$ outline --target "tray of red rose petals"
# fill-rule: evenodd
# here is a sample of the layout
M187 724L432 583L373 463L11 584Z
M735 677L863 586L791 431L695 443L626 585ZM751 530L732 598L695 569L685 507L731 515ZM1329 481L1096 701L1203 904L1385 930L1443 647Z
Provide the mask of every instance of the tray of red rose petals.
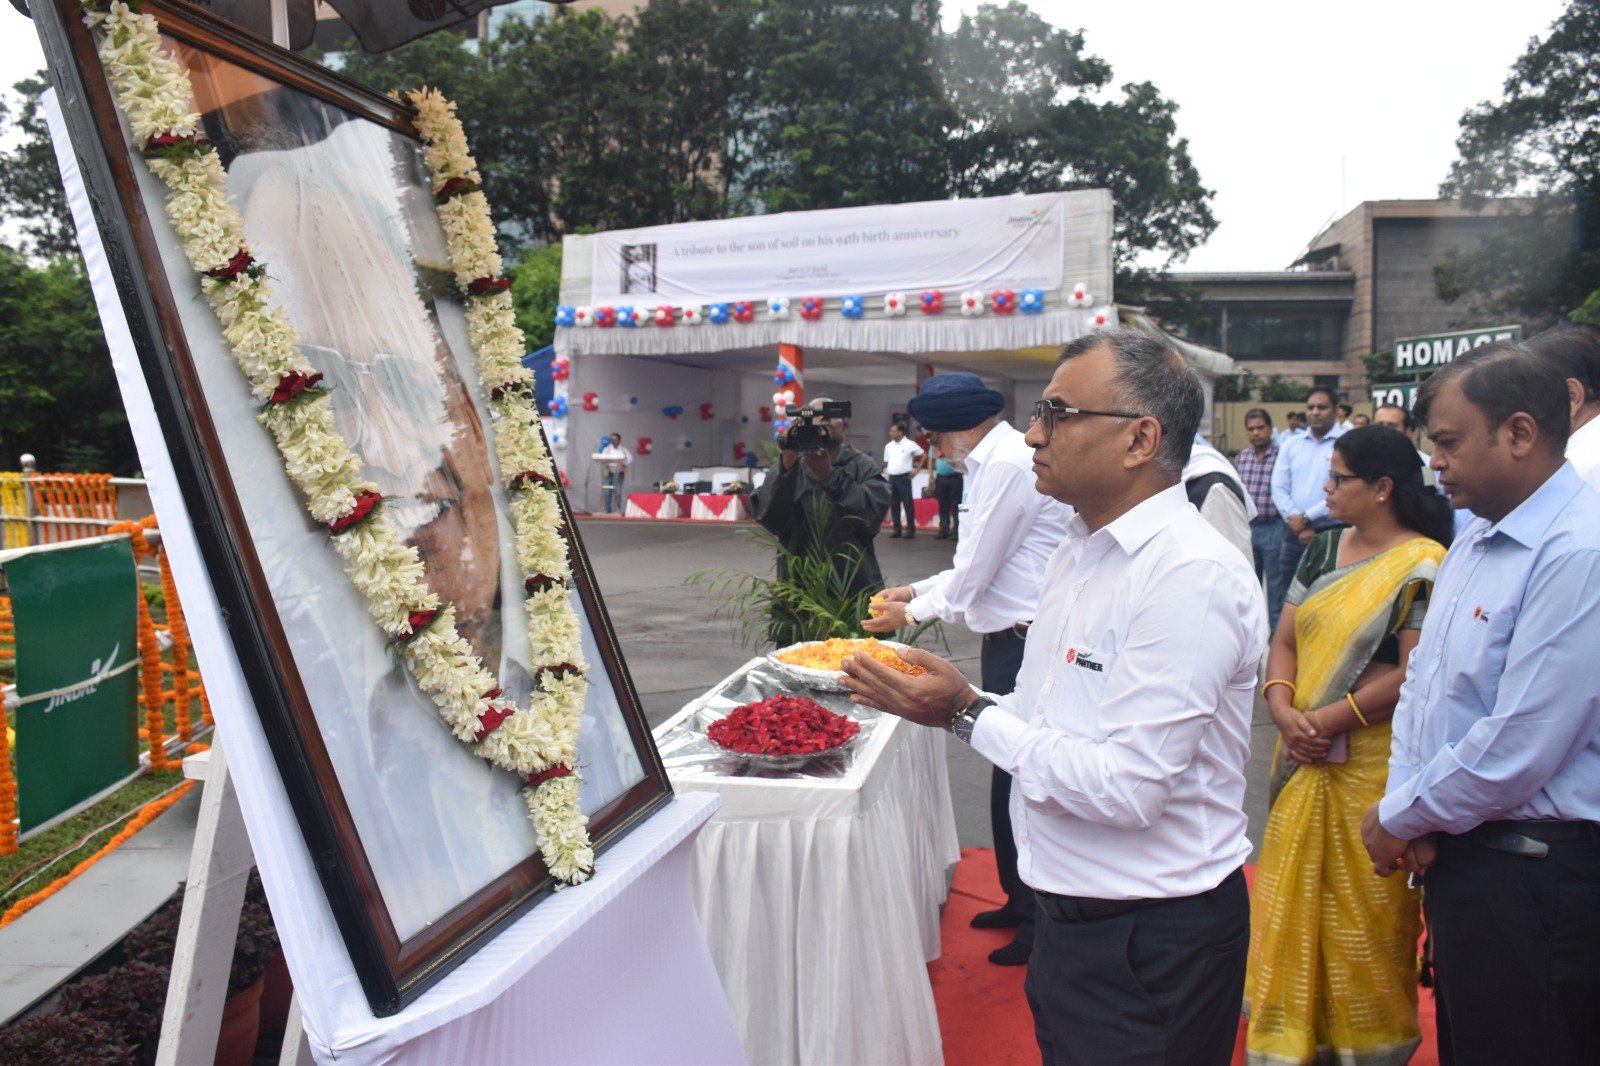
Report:
M776 695L738 706L726 716L710 724L706 730L707 737L720 747L754 764L776 769L798 767L813 758L836 753L846 748L860 734L860 724L852 719L835 713L808 698L788 695Z

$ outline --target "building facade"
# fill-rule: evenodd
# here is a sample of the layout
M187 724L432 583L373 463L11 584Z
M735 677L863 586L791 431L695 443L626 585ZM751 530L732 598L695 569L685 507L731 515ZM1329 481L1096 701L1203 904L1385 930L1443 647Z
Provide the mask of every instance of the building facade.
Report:
M1392 350L1395 339L1487 325L1464 303L1446 303L1435 292L1433 271L1452 249L1471 250L1497 222L1500 210L1494 203L1475 213L1454 201L1430 200L1365 201L1326 228L1287 270L1272 272L1172 272L1171 277L1191 284L1201 298L1201 313L1179 328L1198 342L1228 353L1242 368L1264 378L1277 374L1307 384L1329 385L1358 400L1365 391L1364 357L1374 352Z

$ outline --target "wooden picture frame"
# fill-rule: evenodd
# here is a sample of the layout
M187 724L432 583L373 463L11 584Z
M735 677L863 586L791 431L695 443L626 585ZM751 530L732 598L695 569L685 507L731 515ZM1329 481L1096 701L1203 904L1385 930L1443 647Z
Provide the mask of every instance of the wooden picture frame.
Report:
M393 1014L556 886L538 856L513 777L477 759L448 733L415 683L383 650L383 640L336 561L294 491L251 399L163 213L161 190L130 145L77 0L36 0L33 8L67 127L197 541L289 799L373 1013ZM359 442L368 469L398 485L396 523L429 563L429 584L458 607L458 627L515 696L521 588L510 547L506 500L495 467L486 401L475 384L458 295L439 280L437 217L409 106L365 90L177 0L145 0L193 79L204 131L221 152L252 246L319 369L328 368L341 433ZM561 501L591 682L578 754L590 831L598 855L671 798L671 791L564 494Z

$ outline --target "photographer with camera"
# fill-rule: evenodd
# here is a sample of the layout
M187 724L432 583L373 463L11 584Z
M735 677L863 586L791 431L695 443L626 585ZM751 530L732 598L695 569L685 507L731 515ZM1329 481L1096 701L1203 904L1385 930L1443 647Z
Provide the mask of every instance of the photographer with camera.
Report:
M819 397L803 408L790 406L785 413L794 421L782 441L781 457L769 470L763 483L750 496L750 512L757 522L777 537L785 552L802 557L817 551L826 552L839 579L848 583L849 592L874 591L882 587L882 576L873 546L888 507L891 486L871 458L843 441L851 404ZM785 642L782 621L775 618L773 636L781 644ZM788 577L784 556L779 555L778 579Z

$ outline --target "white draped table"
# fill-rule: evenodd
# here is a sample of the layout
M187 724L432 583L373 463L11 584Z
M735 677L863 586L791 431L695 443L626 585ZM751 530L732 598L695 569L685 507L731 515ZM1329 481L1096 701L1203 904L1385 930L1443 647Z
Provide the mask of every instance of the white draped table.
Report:
M939 912L946 893L948 867L959 859L942 734L858 708L849 711L865 726L851 757L798 772L740 776L739 764L717 756L702 734L707 716L723 713L761 682L746 675L763 662L757 658L658 728L655 735L677 791L715 791L723 804L694 844L692 892L726 995L741 1028L746 1053L753 1064L921 1064L942 1062L941 1040L926 965L939 955ZM843 697L807 693L841 711Z

